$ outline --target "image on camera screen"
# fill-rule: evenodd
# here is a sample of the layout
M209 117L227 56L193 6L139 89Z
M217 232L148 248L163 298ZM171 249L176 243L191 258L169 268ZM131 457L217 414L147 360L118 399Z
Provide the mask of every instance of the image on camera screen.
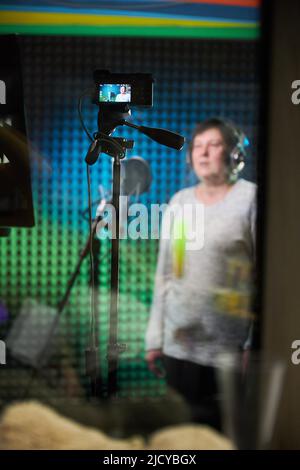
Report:
M100 84L99 89L99 102L106 102L110 103L117 102L131 102L131 84Z

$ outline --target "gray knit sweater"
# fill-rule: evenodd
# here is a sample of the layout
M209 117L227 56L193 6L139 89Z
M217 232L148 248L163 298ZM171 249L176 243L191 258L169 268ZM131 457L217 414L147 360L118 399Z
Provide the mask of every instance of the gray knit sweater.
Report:
M204 206L196 197L195 186L184 189L175 194L169 204L169 208L174 205L201 204L204 216L204 246L196 250L185 249L182 276L174 268L174 247L172 240L161 239L156 275L153 301L146 336L146 350L162 348L164 353L174 358L187 360L205 365L215 366L218 355L224 352L234 350L243 345L247 338L250 323L249 316L239 314L250 308L245 300L251 298L252 280L249 269L253 266L255 245L256 199L256 185L243 179L239 179L222 200L212 205ZM240 310L242 298L245 308Z

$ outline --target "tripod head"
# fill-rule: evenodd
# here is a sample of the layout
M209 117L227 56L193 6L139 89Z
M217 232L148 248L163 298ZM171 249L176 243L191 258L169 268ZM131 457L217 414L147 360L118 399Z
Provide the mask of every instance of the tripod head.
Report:
M132 149L134 145L134 141L118 137L111 137L111 135L118 126L124 125L136 129L153 140L161 144L177 150L181 150L185 141L184 137L177 133L164 129L145 126L139 126L127 121L126 118L130 117L130 110L127 103L117 103L113 105L99 106L98 119L98 131L93 134L94 140L90 146L88 153L85 160L90 165L95 164L101 151L113 157L124 158L127 149Z

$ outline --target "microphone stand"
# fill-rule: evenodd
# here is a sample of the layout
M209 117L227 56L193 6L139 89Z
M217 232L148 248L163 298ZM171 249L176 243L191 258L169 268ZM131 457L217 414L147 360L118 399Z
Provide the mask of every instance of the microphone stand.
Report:
M98 223L101 218L101 214L93 221L92 229L84 246L80 253L76 266L67 283L66 291L65 292L57 307L57 311L47 339L41 351L37 362L39 366L33 368L31 373L22 398L27 398L31 384L38 373L45 365L48 359L47 355L49 352L50 345L61 316L69 299L72 289L79 274L82 263L88 253L92 238L94 237ZM91 390L93 396L97 396L102 395L102 391L103 387L101 377L98 366L98 361L91 361L91 358L87 368L87 375L89 375L91 379ZM95 356L95 351L93 351L93 356Z

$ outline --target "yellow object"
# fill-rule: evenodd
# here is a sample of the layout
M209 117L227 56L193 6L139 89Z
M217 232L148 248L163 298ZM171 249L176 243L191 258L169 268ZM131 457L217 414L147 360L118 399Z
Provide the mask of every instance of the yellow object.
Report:
M184 222L175 220L174 224L173 235L172 247L173 255L173 272L175 276L179 278L183 276L184 272L185 249L186 247L186 228Z

